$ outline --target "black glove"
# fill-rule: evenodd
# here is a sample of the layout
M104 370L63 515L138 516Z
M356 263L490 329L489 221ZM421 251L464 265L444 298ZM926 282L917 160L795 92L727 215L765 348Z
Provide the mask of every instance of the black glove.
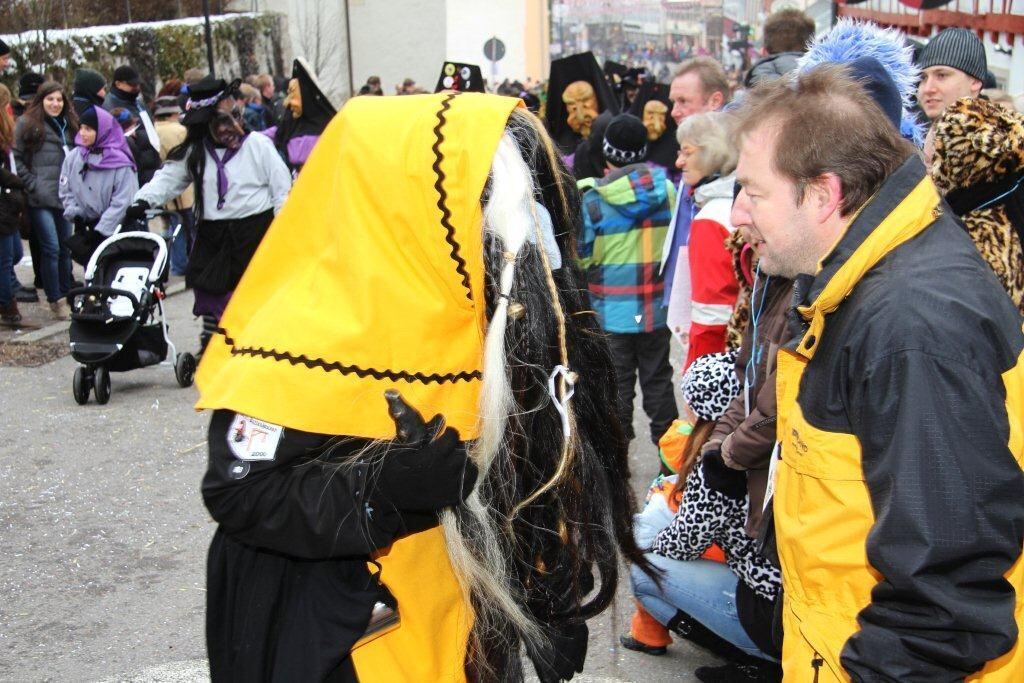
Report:
M719 492L731 498L742 499L746 493L746 476L745 472L734 470L725 465L720 449L712 449L703 454L701 461L702 472L706 485L711 489Z
M569 624L548 631L549 641L548 646L539 651L528 652L538 677L541 683L559 683L560 681L572 679L575 673L582 673L586 656L589 631L585 623Z
M70 252L72 261L86 267L95 249L106 239L104 235L94 230L77 231L66 240L66 244Z
M18 176L10 172L6 172L1 180L3 185L8 188L20 190L24 190L25 186L24 181Z
M146 200L138 200L126 209L124 216L124 222L143 220L145 217L145 212L151 208L151 206Z
M396 394L387 395L392 415L396 422L399 438L382 459L377 477L377 491L386 497L400 511L435 511L462 503L473 489L478 473L476 466L469 458L456 430L452 428L444 428L444 418L439 414L425 424L419 414Z

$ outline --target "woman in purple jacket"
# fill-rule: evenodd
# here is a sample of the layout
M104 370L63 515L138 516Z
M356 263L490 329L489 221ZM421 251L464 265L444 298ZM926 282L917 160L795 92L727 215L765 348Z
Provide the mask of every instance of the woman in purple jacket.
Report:
M75 149L66 156L61 171L59 190L65 218L75 225L75 234L69 243L74 260L84 265L100 242L114 233L123 220L125 212L138 188L136 165L119 124L108 112L97 106L92 106L81 112L79 132L75 138Z

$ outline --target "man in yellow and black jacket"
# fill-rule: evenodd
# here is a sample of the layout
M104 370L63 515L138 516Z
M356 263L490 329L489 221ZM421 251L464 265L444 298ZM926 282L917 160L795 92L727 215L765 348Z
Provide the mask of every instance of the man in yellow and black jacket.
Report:
M1024 681L1024 651L1017 639L1024 617L1024 473L1024 332L1021 317L940 197L915 151L901 140L867 92L839 67L820 67L788 84L770 85L752 94L741 117L738 180L743 186L732 219L758 253L763 272L797 278L791 320L793 341L779 352L777 373L779 458L774 464L774 528L783 578L783 665L786 681Z

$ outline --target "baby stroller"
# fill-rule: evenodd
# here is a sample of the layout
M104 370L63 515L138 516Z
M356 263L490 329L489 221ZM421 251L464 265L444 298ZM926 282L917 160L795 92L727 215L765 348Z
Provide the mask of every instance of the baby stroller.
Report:
M70 341L72 357L81 364L76 370L73 379L73 396L79 405L88 403L90 390L94 391L97 404L107 404L111 393L110 372L122 372L158 364L173 365L177 382L182 387L192 386L197 359L189 352L178 353L168 336L163 304L168 273L168 255L165 239L148 232L124 231L120 228L100 244L90 258L85 270L85 286L71 290L67 297L71 310Z

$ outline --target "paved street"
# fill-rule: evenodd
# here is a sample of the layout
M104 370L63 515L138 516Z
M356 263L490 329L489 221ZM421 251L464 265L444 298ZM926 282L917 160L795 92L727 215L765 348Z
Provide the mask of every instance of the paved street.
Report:
M66 357L37 368L0 367L0 414L4 415L0 456L0 634L0 681L197 681L206 678L203 638L205 550L213 529L199 495L199 483L205 467L205 416L192 410L196 390L179 388L169 366L113 375L113 393L109 405L76 406L71 394L72 358ZM633 608L624 581L615 608L594 621L584 681L642 681L646 683L693 680L692 669L708 660L685 643L676 643L665 657L653 658L622 650L617 644ZM189 314L192 296L187 293L167 299L172 340L194 351L199 327ZM657 469L652 445L635 443L632 458L636 489L643 489ZM638 418L636 432L647 433L646 423Z

